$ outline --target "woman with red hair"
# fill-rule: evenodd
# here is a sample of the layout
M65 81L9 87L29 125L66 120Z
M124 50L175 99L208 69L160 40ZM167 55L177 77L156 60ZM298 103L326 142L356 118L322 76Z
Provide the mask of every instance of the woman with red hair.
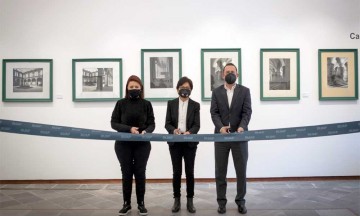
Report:
M146 177L145 173L147 163L151 149L151 145L149 141L115 141L115 151L121 167L122 175L123 201L124 200L123 208L119 212L120 215L127 215L131 209L131 199L133 175L135 176L137 203L140 215L147 215L147 210L144 203L145 187L145 183ZM152 105L150 102L144 99L143 85L139 77L133 75L129 77L126 86L126 92L125 97L117 102L111 117L111 126L115 131L136 134L142 134L154 132L155 127L155 123Z

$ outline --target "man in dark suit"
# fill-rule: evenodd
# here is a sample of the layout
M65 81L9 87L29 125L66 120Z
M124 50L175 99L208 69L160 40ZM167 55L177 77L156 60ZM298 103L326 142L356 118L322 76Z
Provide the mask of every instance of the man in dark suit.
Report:
M238 77L237 67L234 64L228 63L223 69L222 75L225 80L225 83L213 90L210 110L212 119L215 126L215 133L228 134L226 133L236 132L240 133L248 129L248 125L252 114L251 103L250 90L244 86L234 83ZM215 171L217 195L217 200L219 207L218 212L223 215L226 211L226 205L227 201L226 196L227 183L226 179L229 153L231 149L237 180L237 193L235 201L238 206L239 213L244 214L248 211L245 206L246 182L246 171L248 156L248 144L247 140L242 142L215 142Z
M190 134L197 134L200 128L200 104L189 98L189 97L193 88L193 83L188 77L182 77L178 82L178 83L176 88L180 97L173 100L168 101L166 119L165 127L169 134L185 135ZM194 165L197 147L198 142L176 142L178 143L168 142L173 168L173 186L174 204L172 208L172 212L178 212L181 206L180 201L181 176L182 174L182 158L184 158L185 166L187 193L187 208L190 213L195 213L196 210L193 204L194 190Z

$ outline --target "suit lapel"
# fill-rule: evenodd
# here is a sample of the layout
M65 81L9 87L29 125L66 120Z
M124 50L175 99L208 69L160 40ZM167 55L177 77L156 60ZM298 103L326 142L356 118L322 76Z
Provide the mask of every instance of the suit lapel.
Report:
M193 107L194 109L192 101L189 97L188 108L187 109L186 124L190 121L189 120L190 115L188 114L191 114L193 111Z
M227 91L223 85L220 92L221 94L221 99L222 97L225 101L226 106L229 110L229 105L227 97L227 92L225 91Z
M176 128L178 128L178 124L179 108L179 98L175 100L173 104L174 116L175 114L174 118L176 123Z
M240 87L236 84L234 91L234 93L232 99L232 100L230 109L230 111L236 102L236 98L237 100L240 91Z

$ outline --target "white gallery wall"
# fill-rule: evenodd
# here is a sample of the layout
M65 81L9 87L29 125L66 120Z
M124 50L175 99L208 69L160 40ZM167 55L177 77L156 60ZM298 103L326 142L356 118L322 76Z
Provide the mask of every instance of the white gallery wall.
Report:
M0 59L53 59L53 102L0 102L0 119L6 119L111 131L110 118L116 102L72 102L72 58L123 58L123 86L130 75L141 75L141 49L181 48L182 52L182 74L191 78L195 84L191 97L201 103L201 128L199 133L206 134L214 132L210 114L210 102L201 102L201 71L200 52L202 48L242 48L242 74L243 84L251 89L253 115L249 126L251 130L315 125L360 120L360 101L318 101L318 49L348 48L360 49L360 40L350 40L350 32L360 34L360 0L322 0L312 1L292 0L251 1L239 0L178 0L174 1L162 0L56 0L0 0ZM0 133L0 180L37 179L121 179L120 167L115 154L113 141L79 140ZM352 176L360 174L360 133L356 134L316 138L249 142L248 177ZM260 101L260 48L300 48L301 99L297 101L278 101L268 102ZM172 168L167 143L153 142L147 169L147 177L152 179L163 178L172 178ZM214 143L200 143L196 157L195 178L214 178ZM167 102L153 102L157 133L166 133L164 126ZM227 177L236 177L231 156Z

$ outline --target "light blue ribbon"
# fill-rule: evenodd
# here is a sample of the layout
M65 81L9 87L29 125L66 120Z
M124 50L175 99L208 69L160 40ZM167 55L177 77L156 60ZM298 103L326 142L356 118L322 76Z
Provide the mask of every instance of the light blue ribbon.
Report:
M139 134L124 133L77 128L52 125L6 120L0 119L0 132L21 134L54 137L81 139L109 140L130 141L150 141L173 142L228 142L239 141L262 140L289 139L328 136L356 133L360 132L360 121L310 126L274 129L260 130L246 131L242 133L218 134L200 134L180 135L164 134L148 133L143 135Z

